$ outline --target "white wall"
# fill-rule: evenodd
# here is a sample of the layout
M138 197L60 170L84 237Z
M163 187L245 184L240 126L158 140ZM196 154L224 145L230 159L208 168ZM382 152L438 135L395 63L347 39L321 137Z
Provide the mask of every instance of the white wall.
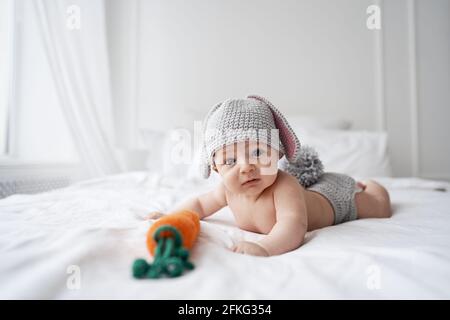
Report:
M450 0L432 0L430 4L425 1L417 1L417 39L418 43L417 50L417 74L418 74L416 91L418 98L418 142L417 146L419 155L417 169L420 174L430 177L439 177L443 175L450 181L450 144L448 140L450 136L450 128L449 124L450 114Z
M450 128L447 123L450 116L450 28L449 20L450 10L449 0L420 0L388 1L384 0L385 27L383 32L384 40L384 50L383 54L384 66L385 107L387 112L387 123L393 166L397 175L415 175L425 177L450 180L450 149L445 142L450 136Z
M412 165L412 137L411 112L412 106L411 95L411 79L414 75L411 71L412 62L410 57L411 53L409 47L409 32L408 5L407 1L400 0L398 1L384 1L382 38L383 49L380 55L383 62L383 69L384 107L386 111L387 127L390 143L390 152L393 170L398 176L408 176L413 174Z
M241 97L249 93L256 93L270 97L287 114L300 113L314 115L335 113L339 117L352 119L356 128L376 129L376 109L373 31L366 29L366 8L372 1L351 0L331 1L327 0L311 1L238 0L224 1L219 0L169 1L141 1L140 18L140 41L139 127L148 127L152 119L160 119L167 124L178 112L195 110L200 117L215 103L228 97Z
M110 28L111 43L128 43L129 49L121 48L122 64L113 65L114 82L134 85L125 95L132 116L124 119L123 134L135 140L136 127L158 129L190 124L192 120L201 118L214 103L228 97L239 97L251 92L269 96L285 114L331 115L352 120L355 129L387 130L390 137L390 148L395 176L419 176L450 179L450 152L444 141L450 134L446 121L450 118L449 99L450 80L449 41L449 2L445 0L382 0L376 1L354 0L307 0L301 1L249 0L245 1L193 0L188 2L180 0L124 1L114 0L115 5L108 8L109 14L118 19L121 10L128 20L124 30L115 23ZM366 8L372 4L380 4L383 22L381 31L367 30L366 25ZM123 68L125 61L132 68ZM121 103L118 107L126 110Z
M2 46L2 50L0 50L0 158L7 150L7 130L10 89L10 81L9 77L10 73L11 50L12 44L11 30L12 24L12 1L1 0L0 3L0 42Z
M136 0L129 1L117 0L110 0L105 2L108 39L109 59L112 77L111 86L113 102L115 114L115 127L120 134L116 134L116 140L117 146L130 149L136 148L137 132L135 125L136 121L137 107L137 86L136 82L137 78L137 41L137 22L136 18L137 14Z
M385 130L389 132L391 157L396 177L414 175L450 179L450 148L445 144L450 132L447 121L450 117L450 33L448 0L336 0L302 1L248 0L244 1L194 0L187 2L179 0L107 0L106 5L108 20L109 46L111 54L112 82L118 132L117 145L123 148L133 149L137 147L138 128L164 129L171 126L190 125L192 120L202 118L211 105L227 97L256 93L268 96L287 114L331 115L352 120L356 129ZM29 12L30 1L16 1L24 5L18 42L20 53L16 58L18 65L16 86L18 127L16 132L18 157L27 162L75 162L79 160L58 102L44 53L36 29L35 19ZM366 7L374 3L381 4L383 21L381 32L368 30L366 26Z

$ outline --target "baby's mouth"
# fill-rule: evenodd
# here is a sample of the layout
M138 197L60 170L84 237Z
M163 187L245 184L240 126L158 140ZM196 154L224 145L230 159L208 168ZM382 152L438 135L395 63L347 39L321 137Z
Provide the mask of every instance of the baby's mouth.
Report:
M250 179L243 183L242 182L242 186L248 185L251 184L256 183L261 179L255 178L251 179Z

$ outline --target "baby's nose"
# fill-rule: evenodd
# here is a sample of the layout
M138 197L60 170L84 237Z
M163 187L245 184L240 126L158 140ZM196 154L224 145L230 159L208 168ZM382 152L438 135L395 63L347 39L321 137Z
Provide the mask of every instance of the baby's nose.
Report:
M254 171L256 169L255 165L246 161L246 162L241 164L240 167L240 172L242 173L246 173Z

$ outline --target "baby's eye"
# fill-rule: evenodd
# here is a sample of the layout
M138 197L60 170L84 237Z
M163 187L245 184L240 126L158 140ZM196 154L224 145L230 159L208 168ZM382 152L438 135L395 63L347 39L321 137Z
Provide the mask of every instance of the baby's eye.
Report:
M226 159L224 164L227 165L234 165L236 161L237 160L233 158L230 158Z
M258 157L262 155L263 153L264 155L264 151L260 149L257 149L253 151L253 156Z

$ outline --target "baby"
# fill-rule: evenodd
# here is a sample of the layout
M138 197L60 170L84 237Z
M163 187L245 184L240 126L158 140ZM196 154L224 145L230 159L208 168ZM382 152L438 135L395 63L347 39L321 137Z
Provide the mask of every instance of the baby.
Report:
M303 244L306 232L344 222L364 218L387 218L391 216L390 198L386 189L375 181L356 182L352 177L336 173L324 173L317 182L307 188L303 187L297 178L278 168L278 160L284 156L292 164L299 163L300 143L284 116L267 99L257 96L249 96L245 99L230 99L216 105L210 110L204 122L203 167L203 177L209 177L211 169L221 175L221 181L215 189L179 204L176 209L189 209L198 213L202 220L228 205L234 216L237 226L245 230L267 235L257 242L241 241L231 249L236 252L258 256L268 256L281 254L298 248ZM150 218L158 218L161 214L155 213Z

